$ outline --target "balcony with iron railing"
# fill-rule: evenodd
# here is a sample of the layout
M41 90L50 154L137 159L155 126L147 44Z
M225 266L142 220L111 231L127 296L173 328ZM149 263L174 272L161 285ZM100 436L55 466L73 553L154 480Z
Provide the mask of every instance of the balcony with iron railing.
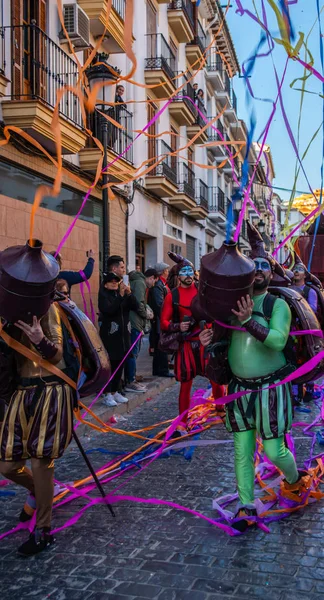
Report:
M212 53L210 52L207 58L207 61L206 68L208 72L218 72L221 76L223 79L224 73L224 67L223 62L219 54Z
M206 142L208 138L208 127L204 131L203 128L208 124L207 112L203 101L199 97L195 97L195 107L196 117L194 123L190 126L187 127L187 135L189 139L191 139L196 136L195 141L196 144L200 144Z
M189 215L193 218L197 220L204 220L208 215L209 210L208 201L208 186L199 178L196 182L195 206L189 211Z
M196 191L196 201L197 205L202 207L203 208L208 212L208 186L200 179L197 180Z
M126 8L126 0L112 0L112 6L123 21L125 20Z
M155 33L153 34L146 34L146 46L147 46L145 62L145 80L147 84L156 86L154 89L155 95L159 97L163 97L173 93L176 85L175 79L175 75L177 64L176 58L171 48L164 37L161 33Z
M179 181L178 185L180 193L183 193L189 197L194 200L195 198L195 175L193 170L187 164L182 162L179 166L180 167L179 172Z
M196 23L196 31L194 37L191 42L186 45L186 56L189 63L192 68L196 70L200 68L201 64L200 64L206 50L207 42L207 37L201 24L199 20Z
M177 160L176 156L172 156L173 150L164 140L157 140L149 138L148 141L148 157L152 163L156 162L157 158L161 160L147 175L145 179L145 188L157 196L162 198L167 197L171 198L178 192L178 175Z
M195 26L194 11L194 6L191 0L171 0L168 5L168 21L171 28L176 36L179 43L188 43L193 39Z
M205 32L199 20L197 22L197 32L195 37L195 41L198 46L199 46L202 53L204 53L206 49L207 45L207 37Z
M136 171L133 162L133 114L127 109L125 105L120 105L113 107L108 107L107 104L97 104L93 113L87 116L87 127L92 131L93 137L97 138L103 145L107 152L107 160L109 164L109 180L118 184L125 183L129 177ZM80 167L85 171L96 172L102 153L92 138L90 138L86 147L80 151L79 155ZM119 127L109 120L112 119L118 123ZM119 157L118 162L115 156Z
M107 0L78 0L77 4L82 8L88 17L90 22L90 31L96 39L101 36L105 36L104 45L104 50L108 53L122 53L126 51L125 40L125 32L126 0L112 0L111 9L108 16L108 5Z
M208 187L208 195L209 213L220 213L223 217L223 222L225 217L225 195L219 186Z
M37 139L49 149L55 151L55 134L51 129L51 123L59 92L65 91L59 102L59 117L61 121L62 151L68 153L75 153L85 145L86 137L83 127L81 108L79 99L71 90L76 87L79 79L79 73L75 61L67 54L41 29L33 23L5 27L1 29L2 52L0 70L11 83L10 93L4 95L2 105L4 122L8 125L15 125L24 129L28 129L31 134L37 134Z
M102 143L104 127L106 126L108 131L107 138L108 148L117 155L131 164L133 164L133 114L122 105L108 108L107 105L96 105L96 109L89 118L90 126L94 136ZM121 125L121 129L106 119L104 115L113 119Z
M197 112L195 104L195 92L186 75L182 72L176 72L175 77L176 77L175 84L177 88L181 88L169 106L169 114L175 119L179 125L193 125L196 120Z
M176 156L171 156L173 151L171 147L163 140L155 140L156 156L160 158L163 156L162 162L155 167L149 174L165 177L171 182L176 186L178 182L177 171L177 160Z

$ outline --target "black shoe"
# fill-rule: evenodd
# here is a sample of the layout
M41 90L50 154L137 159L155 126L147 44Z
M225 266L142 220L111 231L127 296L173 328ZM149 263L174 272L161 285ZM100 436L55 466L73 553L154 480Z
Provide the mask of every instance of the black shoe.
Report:
M312 392L308 391L306 391L305 396L304 394L303 401L306 403L311 402L313 400L313 396Z
M250 516L257 516L257 512L256 509L252 509L245 507L243 507L239 509L240 510L236 513L235 518L239 517L243 519L232 524L232 527L237 530L241 532L245 532L248 527L255 524L255 521L252 521L247 518ZM247 517L246 519L241 517Z
M298 396L293 396L293 406L301 406L303 401L303 398L299 398Z
M27 541L22 544L18 549L18 554L25 557L32 556L41 552L46 549L55 542L54 536L50 534L50 528L45 528L41 530L36 529L29 537Z

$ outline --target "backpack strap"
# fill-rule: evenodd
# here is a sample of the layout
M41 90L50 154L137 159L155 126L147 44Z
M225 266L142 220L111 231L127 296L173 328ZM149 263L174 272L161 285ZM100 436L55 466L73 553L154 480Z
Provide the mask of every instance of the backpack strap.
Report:
M311 287L307 285L305 285L303 291L302 290L302 295L307 302L308 302L309 295L310 293Z
M266 319L269 322L271 318L273 310L274 305L277 298L277 297L269 293L268 292L264 299L262 308L263 312L262 313L258 311L253 311L252 315L256 315Z

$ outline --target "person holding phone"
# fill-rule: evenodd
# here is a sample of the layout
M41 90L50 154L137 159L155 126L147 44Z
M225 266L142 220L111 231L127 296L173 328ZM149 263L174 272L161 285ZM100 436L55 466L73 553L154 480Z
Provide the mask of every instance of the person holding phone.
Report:
M109 355L112 373L116 372L107 389L107 393L103 398L103 403L107 406L112 407L117 405L117 403L125 403L129 400L119 392L120 384L123 370L121 364L123 359L130 348L131 344L130 310L137 311L139 306L137 301L131 290L116 273L110 272L105 275L99 291L99 309L101 317L100 336Z
M83 270L84 277L79 271L62 270L62 262L63 262L61 254L56 254L56 251L52 251L48 253L55 257L60 267L59 279L63 279L67 282L69 295L70 294L72 286L84 282L85 278L88 280L90 279L93 273L95 260L94 258L94 254L92 250L87 250L86 255L88 260Z

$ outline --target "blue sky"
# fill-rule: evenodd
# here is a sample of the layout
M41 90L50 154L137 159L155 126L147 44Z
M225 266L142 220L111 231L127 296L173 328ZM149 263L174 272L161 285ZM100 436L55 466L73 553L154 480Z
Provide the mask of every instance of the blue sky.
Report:
M294 179L296 156L286 130L279 103L267 140L271 147L276 175L274 186L292 188ZM227 14L227 20L241 65L253 53L259 41L261 29L250 17L236 14L236 1L232 0L232 5ZM318 96L322 91L322 83L313 76L307 80L306 88L317 94L305 94L302 116L300 142L300 155L302 155L315 131L322 124L323 99ZM301 93L290 88L290 83L297 77L303 76L303 66L290 59L282 92L285 109L296 141ZM277 89L271 57L256 59L255 67L250 81L256 96L276 99ZM290 7L291 18L297 37L299 31L307 36L317 17L316 0L298 0L297 4ZM321 129L303 162L307 176L313 189L320 188L323 135ZM244 80L235 77L234 86L238 99L238 115L248 123L251 107L246 100L246 86ZM272 104L252 100L257 119L255 139L261 133L271 113ZM319 28L317 21L309 40L308 46L314 58L314 67L321 73ZM272 54L280 79L283 71L287 55L282 46L276 45ZM269 4L265 0L271 34L275 37L279 37L276 21ZM296 190L308 191L308 186L304 175L300 173ZM243 7L254 13L252 0L242 0ZM280 194L283 200L289 200L290 193L281 191ZM261 0L256 0L256 7L260 8ZM304 60L304 49L300 57ZM321 21L324 30L323 20L324 10ZM267 45L262 51L266 51ZM295 87L301 87L298 83Z

